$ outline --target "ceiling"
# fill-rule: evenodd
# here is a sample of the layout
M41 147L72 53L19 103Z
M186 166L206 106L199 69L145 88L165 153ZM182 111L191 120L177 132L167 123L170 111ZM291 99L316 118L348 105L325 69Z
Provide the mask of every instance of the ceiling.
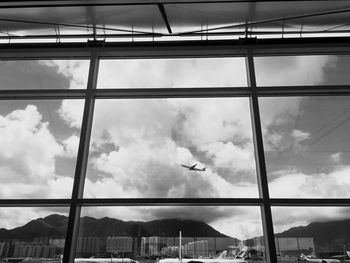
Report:
M279 1L273 0L254 0L188 1L182 0L178 1L124 0L65 0L55 1L51 0L23 1L0 1L0 40L5 41L85 41L89 39L103 39L107 41L137 41L138 39L154 41L171 40L188 40L236 39L240 37L276 38L290 37L348 36L350 32L350 0L312 0L308 1L288 0Z

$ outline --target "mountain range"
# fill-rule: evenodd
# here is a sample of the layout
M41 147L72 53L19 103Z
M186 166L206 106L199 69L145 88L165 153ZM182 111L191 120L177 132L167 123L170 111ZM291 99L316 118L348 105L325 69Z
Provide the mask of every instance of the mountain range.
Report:
M300 226L291 228L287 230L276 235L276 237L314 237L315 247L315 251L342 251L344 244L350 244L350 219L345 219L341 220L322 222L314 222L309 224L305 226Z
M89 237L94 236L98 237L117 236L130 236L137 237L160 236L177 237L181 229L183 237L229 237L221 233L202 221L179 219L164 219L145 222L137 221L124 221L106 217L99 219L91 217L82 217L80 221L80 231L79 236L84 237L84 236ZM44 218L35 219L20 227L8 230L4 228L0 229L0 240L13 239L28 240L32 240L36 237L64 238L66 233L68 218L65 216L56 214L52 214Z
M136 221L124 221L106 217L99 219L91 217L82 217L80 221L80 231L79 236L86 237L128 236L139 237L158 236L177 237L181 229L183 237L228 237L213 228L205 222L187 219L174 219L176 218L156 220L146 222ZM315 249L318 251L323 251L342 250L344 244L350 244L350 219L341 220L322 222L314 222L304 226L294 227L275 235L277 237L313 237L315 242ZM28 240L32 240L36 237L64 238L66 233L68 218L62 215L53 214L44 218L40 218L33 220L22 226L10 230L4 229L0 229L0 240L13 239ZM246 243L250 244L253 240L249 239Z

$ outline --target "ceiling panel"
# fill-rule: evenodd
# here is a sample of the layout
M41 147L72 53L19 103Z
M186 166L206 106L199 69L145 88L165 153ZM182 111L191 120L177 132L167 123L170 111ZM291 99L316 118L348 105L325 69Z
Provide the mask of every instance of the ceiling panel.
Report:
M299 32L306 33L311 31L328 33L338 31L348 32L350 28L350 1L344 0L275 1L245 0L220 0L216 1L202 0L158 1L144 0L140 1L122 0L92 0L30 1L23 0L19 1L0 1L0 37L8 37L37 35L62 35L79 34L85 36L91 36L94 32L99 35L120 36L127 35L154 34L181 38L185 33L194 34L198 33L212 35L225 33L231 37L238 37L244 35L244 31L249 30L251 35L263 35L265 31L269 31L277 35L282 32Z

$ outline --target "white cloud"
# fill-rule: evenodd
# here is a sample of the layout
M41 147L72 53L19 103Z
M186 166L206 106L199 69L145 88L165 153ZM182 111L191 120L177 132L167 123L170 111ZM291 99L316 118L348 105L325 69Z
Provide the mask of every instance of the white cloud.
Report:
M63 154L63 148L55 139L48 129L48 123L42 121L42 117L35 106L29 105L24 109L18 109L5 116L0 116L0 143L2 147L0 154L0 176L2 183L0 186L0 195L5 198L45 198L51 194L51 187L59 187L50 181L56 180L55 165L56 157ZM57 190L58 198L64 195ZM64 188L69 188L67 184Z
M254 174L255 169L252 142L249 104L247 98L233 99L143 100L97 100L94 115L91 151L88 175L85 186L85 197L149 197L153 196L162 197L257 197L257 185L248 181L235 181L236 177L246 172ZM286 98L260 98L260 106L266 150L300 149L300 143L310 137L307 132L290 124L298 115L303 114L301 103L306 98L294 97ZM139 85L138 79L143 79L142 86L171 87L181 85L196 85L196 79L179 78L191 65L176 68L177 72L172 73L172 69L165 66L163 61L146 71L142 62L131 61L126 67L112 67L106 62L101 63L100 87L134 87ZM327 174L313 175L306 175L294 169L279 171L281 176L270 183L272 196L290 197L346 194L343 190L347 185L340 169ZM277 84L320 84L324 79L324 68L335 63L334 57L296 57L287 63L281 60L278 66L265 64L261 71L260 84L272 81ZM238 229L236 235L245 236L260 235L256 213L251 213ZM67 99L62 104L60 115L73 127L80 125L81 115ZM180 167L181 163L191 164L196 163L209 169L204 173L190 172ZM224 176L216 168L229 168L233 183ZM146 219L146 215L130 212L134 216L131 220ZM230 222L223 219L216 227L229 226ZM341 188L339 192L328 189L330 185L336 189ZM104 145L114 145L107 151ZM100 211L102 208L91 208L91 211Z
M350 171L350 166L340 166L328 173L318 174L311 174L309 175L298 172L294 172L285 174L270 182L269 187L271 197L282 197L291 198L295 197L300 198L319 198L326 197L330 198L337 197L344 197L342 198L350 197L349 191L348 190L350 186L350 178L348 175Z
M63 141L62 143L64 147L64 156L67 157L71 158L75 158L77 157L77 153L78 151L80 138L76 135L73 135Z
M337 56L282 56L280 57L272 57L268 58L264 57L255 59L257 78L257 84L263 86L271 86L269 85L277 86L317 85L322 84L325 77L324 70L326 66L330 67L334 67L337 61Z
M297 143L304 140L308 139L310 137L310 133L304 132L297 129L293 129L291 135L295 139Z
M40 64L46 65L52 67L56 67L57 71L57 73L61 74L67 78L69 79L69 88L72 89L86 89L87 87L87 82L89 67L89 61L87 60L43 60L38 62L42 63Z
M339 163L342 159L342 153L340 152L336 152L338 153L335 153L331 155L330 156L330 160L336 163Z
M68 123L70 127L79 128L81 127L83 114L84 104L84 100L63 100L60 108L58 111L60 117Z
M150 87L154 88L190 87L206 87L247 86L244 58L220 58L210 59L158 59L154 60L146 59L140 59L134 60L130 59L124 60L102 60L100 63L100 74L98 80L98 88L145 88Z
M255 162L253 145L251 143L240 146L236 145L231 142L224 143L220 142L215 142L203 145L199 149L205 152L206 156L214 162L213 166L217 168L226 168L231 170L234 172L240 172L254 174L255 176Z

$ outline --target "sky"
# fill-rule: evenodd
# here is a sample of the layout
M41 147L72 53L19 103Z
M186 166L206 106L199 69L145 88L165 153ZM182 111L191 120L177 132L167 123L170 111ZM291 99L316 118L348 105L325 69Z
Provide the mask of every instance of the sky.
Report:
M249 105L249 98L235 98L199 99L132 99L125 100L101 99L96 101L84 197L89 198L112 197L130 197L134 198L153 197L258 197ZM259 98L270 192L271 197L349 197L350 180L347 175L350 169L349 160L350 141L348 137L350 108L347 97L290 97L286 98ZM0 140L3 149L0 153L0 198L67 198L71 195L83 108L83 100L52 100L48 101L0 101ZM139 60L101 61L97 88L188 87L225 86L242 87L247 85L244 60L238 58L222 59ZM258 207L175 207L140 207L102 208L90 207L83 210L83 214L98 218L107 216L125 220L149 220L173 217L199 219L208 223L222 233L242 239L262 235L260 211ZM348 57L331 56L281 57L255 59L258 85L301 85L344 84L347 80ZM66 88L86 88L88 61L13 61L0 63L0 89ZM285 210L276 208L273 212L276 232L282 231L294 226L330 218L326 208L312 214L306 209L295 209L287 221ZM25 209L0 209L1 227L10 228L21 225L29 220ZM36 208L30 214L33 219L53 212L64 213L60 208ZM347 212L342 208L332 208L332 219L349 217ZM196 164L198 168L207 167L206 172L192 172L180 166Z

